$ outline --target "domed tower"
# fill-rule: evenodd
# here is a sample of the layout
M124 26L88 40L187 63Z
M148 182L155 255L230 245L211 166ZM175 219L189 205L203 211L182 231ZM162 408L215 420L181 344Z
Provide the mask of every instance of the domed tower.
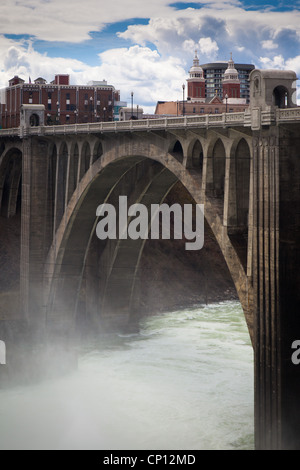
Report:
M226 94L228 99L236 98L240 98L240 82L239 78L238 73L234 66L234 62L232 58L232 52L231 55L229 62L228 60L228 67L224 73L224 77L222 81L223 95L223 99L226 98Z
M187 79L188 85L188 97L191 101L196 102L205 102L205 82L203 70L199 64L199 60L197 55L197 51L195 51L195 55L192 66L189 71L189 78Z

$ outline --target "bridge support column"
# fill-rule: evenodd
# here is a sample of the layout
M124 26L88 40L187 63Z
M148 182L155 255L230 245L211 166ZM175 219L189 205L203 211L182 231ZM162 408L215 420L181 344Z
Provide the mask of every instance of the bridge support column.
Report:
M300 366L292 362L293 349L292 345L295 340L300 340L300 279L299 275L300 255L300 193L299 189L300 173L300 162L299 155L300 141L299 134L285 131L279 127L273 126L253 133L253 159L254 169L253 194L254 208L253 239L254 245L253 254L254 292L256 292L255 307L255 436L257 449L276 450L300 450Z
M42 332L44 327L43 304L43 280L44 262L47 249L45 240L49 240L49 234L46 232L50 230L51 223L49 215L48 198L48 160L47 143L41 140L34 138L28 138L23 141L22 215L21 232L21 267L20 271L21 289L21 309L29 328L32 333Z

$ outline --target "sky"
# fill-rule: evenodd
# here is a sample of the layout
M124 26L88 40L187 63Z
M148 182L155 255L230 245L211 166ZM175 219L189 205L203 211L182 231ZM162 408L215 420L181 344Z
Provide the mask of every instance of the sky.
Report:
M231 51L235 62L253 64L258 68L274 68L294 70L300 78L300 0L290 2L270 0L267 4L256 0L201 0L197 2L162 0L61 0L0 0L0 88L7 86L10 78L17 74L27 82L41 76L50 82L57 73L70 74L71 84L86 84L91 80L105 80L121 92L121 100L131 103L131 92L134 92L134 103L143 107L145 113L153 113L157 101L182 99L182 85L186 80L196 49L201 63L229 60ZM297 96L300 100L300 89Z

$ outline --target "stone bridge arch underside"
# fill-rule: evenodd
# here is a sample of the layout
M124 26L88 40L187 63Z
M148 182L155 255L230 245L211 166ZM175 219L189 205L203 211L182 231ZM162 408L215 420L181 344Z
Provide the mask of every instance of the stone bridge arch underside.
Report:
M45 315L48 327L60 332L72 330L78 305L84 270L91 253L90 248L97 223L96 208L105 201L118 207L118 196L127 195L129 205L139 202L148 206L162 203L168 193L179 180L197 203L205 205L205 218L219 245L230 272L242 305L251 337L253 330L251 271L251 261L247 221L251 208L249 193L240 203L236 192L241 170L246 184L246 191L250 189L251 142L247 136L237 135L217 135L213 132L196 135L160 133L153 134L119 135L116 140L106 136L97 140L93 137L89 147L85 143L80 146L78 159L78 145L62 143L52 145L52 153L55 157L57 169L64 168L63 185L65 211L56 227L57 215L54 214L53 241L45 262L44 279L44 297ZM134 302L137 272L145 240L122 240L96 241L100 247L100 281L98 311L92 320L96 324L109 318L109 323L124 326L136 320L137 313ZM67 178L77 170L78 183L71 197ZM69 159L67 164L68 147L76 150L73 154L69 150ZM214 188L214 173L218 179ZM54 201L54 213L59 203ZM236 243L240 235L244 242ZM65 162L62 167L60 157ZM75 188L72 175L72 188Z

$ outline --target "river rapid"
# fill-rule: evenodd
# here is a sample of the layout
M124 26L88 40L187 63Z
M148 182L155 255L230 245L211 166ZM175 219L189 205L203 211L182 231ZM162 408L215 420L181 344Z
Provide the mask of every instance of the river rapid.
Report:
M250 450L254 448L253 409L253 351L240 303L229 301L160 314L142 319L139 333L130 335L106 334L80 353L78 370L59 378L51 378L40 383L0 390L0 449L42 449L169 450L230 450Z

